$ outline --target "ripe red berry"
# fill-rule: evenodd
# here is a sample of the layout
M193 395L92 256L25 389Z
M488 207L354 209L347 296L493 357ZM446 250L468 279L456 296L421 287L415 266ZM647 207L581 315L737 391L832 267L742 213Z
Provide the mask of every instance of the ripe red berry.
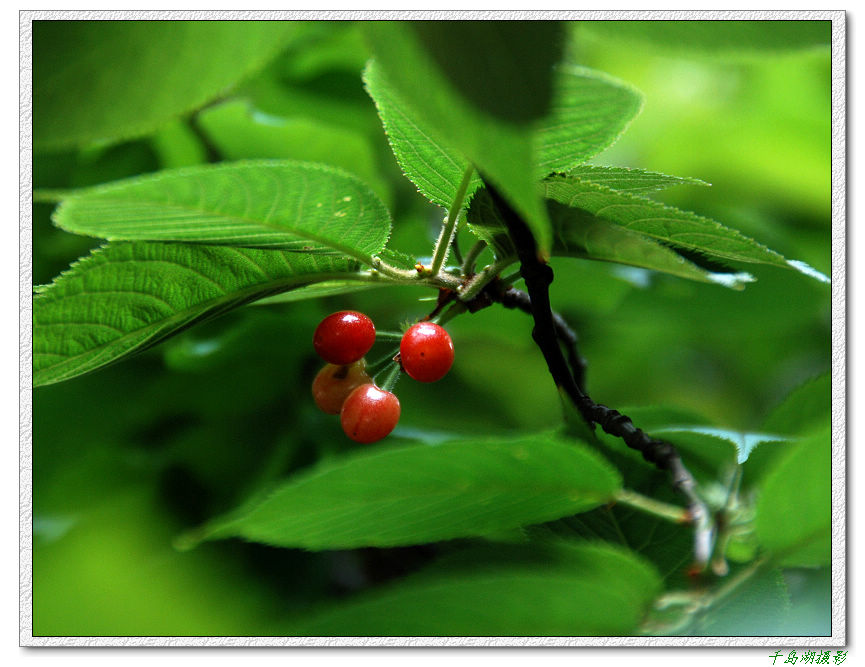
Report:
M387 436L395 428L400 416L400 404L398 398L392 393L381 389L371 383L358 386L348 397L343 404L341 412L341 425L346 435L351 439L360 443L373 443Z
M365 356L375 341L375 328L371 319L362 313L351 311L342 311L332 314L323 319L314 333L313 344L316 351L322 359L329 363L337 365L344 365L353 363Z
M412 326L403 336L400 346L400 358L403 368L408 375L414 379L423 382L434 382L445 376L449 370L454 360L454 349L452 341L448 333L439 325L428 322L421 322Z
M352 391L359 386L373 381L365 371L365 360L362 359L352 364L346 365L339 365L327 364L318 373L312 383L312 392L315 403L322 411L328 414L339 414L345 400Z

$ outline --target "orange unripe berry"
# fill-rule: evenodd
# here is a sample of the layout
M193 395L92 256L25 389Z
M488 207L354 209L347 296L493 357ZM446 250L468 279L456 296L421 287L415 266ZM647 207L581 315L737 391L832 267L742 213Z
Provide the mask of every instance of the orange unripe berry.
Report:
M412 326L403 336L400 346L400 360L403 368L410 377L421 382L433 382L439 380L445 376L451 367L454 360L454 349L452 341L448 333L438 324L427 322L421 322Z
M341 412L341 425L346 435L351 439L357 442L366 444L375 442L384 438L393 430L399 419L401 410L399 400L393 393L381 389L371 383L358 386L344 402Z
M339 414L345 400L352 391L357 387L372 381L365 371L365 360L362 359L352 364L342 365L327 364L318 373L312 383L312 394L317 407L327 414Z

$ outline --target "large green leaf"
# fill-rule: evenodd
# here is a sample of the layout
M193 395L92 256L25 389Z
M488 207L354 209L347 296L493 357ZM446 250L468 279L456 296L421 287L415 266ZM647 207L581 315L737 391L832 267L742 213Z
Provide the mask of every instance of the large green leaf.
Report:
M364 27L379 66L411 112L419 118L496 185L529 225L542 252L547 252L551 245L551 235L545 210L535 189L532 131L536 122L548 112L552 99L553 66L561 56L564 32L556 22L458 21L368 22Z
M93 188L65 199L54 213L54 223L68 231L112 240L155 241L177 241L337 253L367 262L384 247L390 232L390 219L386 208L367 186L355 177L337 169L315 164L285 161L248 161L166 171Z
M267 21L35 21L33 28L33 140L36 149L78 146L97 141L128 139L148 134L165 122L196 109L227 91L232 85L262 66L283 47L296 29L293 22Z
M595 453L549 434L530 437L494 440L459 440L433 446L420 445L363 452L339 461L330 461L281 485L259 504L208 524L192 540L238 536L254 541L283 546L324 549L415 544L490 533L584 511L611 499L621 484L618 473Z
M601 636L634 634L650 603L662 586L657 573L643 561L630 553L602 544L560 545L526 549L471 549L430 570L370 594L352 599L297 621L288 631L293 635L328 636Z
M806 438L790 449L771 472L767 474L760 488L756 509L755 531L761 544L787 566L812 566L826 564L829 560L831 548L831 450L829 429Z
M675 21L664 20L650 21L581 21L576 23L577 39L581 30L616 41L638 42L669 50L690 54L701 52L723 54L781 52L829 45L831 30L831 21L793 20L717 20L701 21L697 20Z
M347 258L295 252L198 245L155 243L118 243L105 246L76 263L50 285L39 289L33 305L34 329L33 351L34 385L42 385L62 381L93 370L144 349L196 323L257 299L296 287L340 278L358 271L358 263Z
M389 197L389 187L381 180L376 163L377 157L370 139L359 132L315 118L297 117L283 117L265 114L255 109L245 100L233 100L208 108L198 114L198 123L226 160L241 160L265 158L286 159L326 164L337 167L355 175L368 184L383 198Z
M543 182L544 195L548 198L574 208L579 208L646 236L677 247L729 260L775 265L795 269L811 277L827 282L827 278L807 265L797 261L790 261L752 239L713 220L636 195L618 191L575 176L554 175Z
M636 91L609 77L587 69L563 65L555 70L553 81L553 98L549 112L538 120L532 134L534 175L538 179L555 171L568 171L610 145L640 109L641 99ZM401 98L399 91L388 81L380 65L373 61L369 63L364 76L368 92L374 100L395 156L406 175L430 201L447 208L453 200L469 161L443 138ZM627 175L634 179L643 173L641 188L648 187L653 177L647 172L615 170L621 183ZM603 168L585 168L587 172L609 179ZM468 196L482 184L476 175L468 188ZM697 182L680 179L676 182Z
M552 255L598 260L634 266L653 270L693 280L718 284L737 289L753 279L748 273L721 273L709 271L698 266L667 247L644 235L630 230L620 225L581 209L571 208L551 200L548 204L550 218L553 224L554 237ZM512 257L516 252L487 191L483 190L474 195L467 218L472 231L491 245L499 257Z

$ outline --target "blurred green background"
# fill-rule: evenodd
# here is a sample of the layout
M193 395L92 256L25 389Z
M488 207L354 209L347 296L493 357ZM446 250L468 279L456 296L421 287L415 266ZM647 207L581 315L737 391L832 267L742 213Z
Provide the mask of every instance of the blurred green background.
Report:
M309 341L319 319L332 311L354 307L368 313L380 328L392 330L431 311L430 294L411 288L385 288L315 301L247 307L178 336L139 357L72 381L37 389L33 395L34 635L281 635L295 615L415 570L430 559L430 547L313 553L228 541L179 553L171 544L179 533L241 502L276 478L352 447L334 419L316 412L308 388L319 364ZM594 160L596 164L633 167L702 179L712 187L680 187L657 198L721 221L783 254L830 274L830 53L827 43L795 52L706 53L690 44L648 42L614 26L575 24L569 58L628 82L645 94L644 109L618 143ZM580 351L589 360L588 389L595 400L615 407L659 405L691 410L719 426L736 430L757 429L770 410L795 386L830 368L830 289L798 272L742 265L759 279L741 292L583 260L556 259L552 301L580 335ZM425 201L400 173L359 75L369 55L357 23L306 22L292 26L223 96L195 115L179 109L179 116L128 141L88 140L84 147L43 146L34 153L34 189L67 189L210 160L276 157L329 162L364 178L390 207L395 223L390 247L422 257L428 255L444 212ZM543 430L562 421L557 394L530 336L531 321L521 313L492 308L455 319L449 326L458 354L452 373L433 387L404 381L397 386L404 414L392 439L433 439L458 434ZM36 203L33 210L33 282L46 283L97 242L52 228L50 204ZM106 36L84 30L58 41L67 31L57 25L34 30L35 118L47 88L62 99L45 66ZM380 343L371 356L389 351ZM472 241L462 232L463 249Z

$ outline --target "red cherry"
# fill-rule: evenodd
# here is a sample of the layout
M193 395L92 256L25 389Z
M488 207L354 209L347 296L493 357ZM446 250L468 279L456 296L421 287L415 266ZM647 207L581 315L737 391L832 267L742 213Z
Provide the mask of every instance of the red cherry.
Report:
M371 319L362 313L351 311L342 311L332 314L323 319L314 333L313 342L314 347L319 356L327 362L336 365L344 365L353 363L365 356L375 341L375 328Z
M401 341L400 348L400 358L403 368L408 375L414 379L423 382L433 382L439 380L447 374L454 360L454 349L452 341L448 333L439 325L428 322L421 322L414 325L406 332Z
M395 428L400 416L400 404L398 398L392 393L381 389L371 383L360 386L353 390L343 404L341 412L341 425L346 435L351 439L357 442L366 444L375 442L387 436Z
M312 392L315 403L322 411L328 414L338 414L345 400L352 391L359 386L373 381L365 371L365 360L362 359L352 364L346 365L339 365L327 364L318 373L312 383Z

